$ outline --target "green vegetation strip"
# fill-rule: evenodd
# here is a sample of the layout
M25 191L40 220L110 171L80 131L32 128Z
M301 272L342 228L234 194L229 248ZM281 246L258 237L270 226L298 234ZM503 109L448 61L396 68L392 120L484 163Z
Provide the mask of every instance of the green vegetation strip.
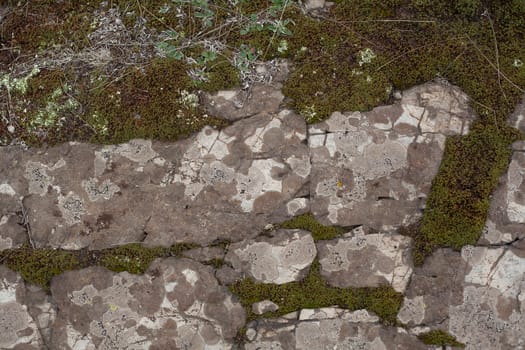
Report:
M9 268L19 273L24 280L48 290L53 277L70 270L74 270L96 265L103 266L112 271L119 272L125 271L135 274L143 274L147 269L152 261L157 258L181 255L183 251L198 247L193 244L177 244L168 248L154 247L146 247L138 243L134 243L98 251L70 251L46 248L34 249L25 244L22 248L4 250L0 252L0 262Z
M237 282L230 286L231 292L237 295L247 312L247 319L251 320L261 317L275 317L306 308L318 308L336 306L352 310L365 309L376 313L384 324L391 325L396 325L396 317L404 296L388 286L373 288L336 288L328 286L319 273L319 262L315 260L308 275L304 280L280 285L257 283L248 278ZM261 316L254 314L251 309L252 304L265 300L270 300L279 306L279 311L266 313Z
M457 341L455 337L442 330L434 330L429 332L421 334L418 337L424 344L431 345L452 346L453 347L465 348L465 344Z
M329 240L337 237L348 231L341 227L331 226L327 226L323 225L317 221L311 213L304 213L278 225L280 228L291 229L300 229L310 231L313 237L314 241L325 240Z

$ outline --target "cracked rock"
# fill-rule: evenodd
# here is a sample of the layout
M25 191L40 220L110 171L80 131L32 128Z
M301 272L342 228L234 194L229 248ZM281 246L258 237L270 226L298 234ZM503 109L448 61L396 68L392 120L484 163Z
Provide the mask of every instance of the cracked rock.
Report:
M158 348L165 349L176 348L201 349L208 348L231 349L233 336L244 323L244 310L240 304L234 300L225 287L219 286L210 268L190 260L169 258L155 261L144 275L139 276L126 273L114 273L99 267L92 267L78 271L65 273L54 280L51 286L51 291L58 307L57 320L54 325L51 343L53 348L66 349L146 349Z
M55 312L48 300L48 296L39 288L33 286L29 286L14 272L1 265L0 267L0 348L5 349L43 349L49 340L49 329L50 325L54 320Z
M330 285L343 288L350 287L372 287L389 284L398 292L404 292L409 281L412 270L410 259L410 238L401 235L379 234L371 234L345 238L341 238L328 241L317 242L321 274Z
M378 318L363 310L353 312L332 308L326 308L315 310L302 310L303 319L299 321L285 318L259 321L247 331L250 341L244 345L244 350L267 349L320 349L324 350L337 349L364 349L409 350L428 349L414 336L410 335L401 328L383 326L377 322ZM308 312L309 318L305 317Z
M474 116L468 104L468 97L456 87L434 83L428 83L404 92L401 100L392 105L379 107L369 112L335 113L325 121L310 127L309 144L312 158L311 207L314 214L326 223L344 226L365 225L379 231L411 223L420 216L433 178L436 174L442 157L446 135L466 135Z
M231 244L228 250L225 260L231 264L235 270L245 273L257 281L265 283L270 283L283 284L288 282L297 281L303 278L307 272L316 255L316 248L312 237L310 233L302 230L277 230L271 238L263 237L253 240L249 240L237 243Z

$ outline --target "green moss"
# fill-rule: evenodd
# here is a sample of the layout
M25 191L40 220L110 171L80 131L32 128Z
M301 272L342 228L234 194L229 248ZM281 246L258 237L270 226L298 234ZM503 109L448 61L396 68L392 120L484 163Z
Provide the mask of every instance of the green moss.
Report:
M108 249L101 252L100 264L110 270L116 272L126 271L135 274L143 274L154 259L165 256L166 252L166 249L158 247L146 247L138 243L134 243L114 248Z
M185 251L197 248L199 247L199 245L192 243L180 243L172 245L168 250L169 250L169 255L174 256L181 256L181 254Z
M447 140L445 152L437 177L434 179L419 233L416 237L414 243L414 263L418 265L422 264L424 257L430 254L436 247L451 247L458 250L464 245L476 243L485 224L490 202L490 194L497 185L499 177L505 172L512 152L509 144L518 138L518 132L509 128L503 129L482 125L478 122L469 135L464 137L452 137Z
M314 241L327 240L335 238L341 235L347 231L344 228L332 226L327 226L323 225L317 221L311 213L305 213L280 224L279 227L289 229L300 229L310 231L313 237Z
M380 317L383 323L391 325L396 324L396 316L401 304L403 296L388 286L373 288L336 288L327 286L319 271L319 262L315 260L307 277L299 282L293 282L280 285L257 283L248 278L237 282L230 286L230 290L239 297L240 301L246 310L248 321L259 317L250 310L253 303L268 299L280 306L278 311L264 314L263 317L275 317L305 308L316 308L327 307L335 305L352 310L366 309L375 313Z
M26 246L16 249L7 250L0 252L0 261L9 268L19 273L25 281L40 286L46 290L49 290L49 286L52 278L66 271L75 269L79 267L79 262L75 255L69 252L59 250L47 249L33 249Z
M226 60L217 60L217 62L211 62L208 66L206 70L208 77L208 81L202 82L197 82L196 87L201 90L212 92L229 89L239 86L240 82L239 74L238 70L234 67Z
M144 70L136 68L130 68L119 81L101 85L84 98L83 104L88 108L87 122L92 125L102 125L103 129L93 137L93 142L110 143L118 143L127 141L133 138L148 138L173 141L185 137L207 125L218 127L226 125L225 121L206 115L203 110L199 107L197 95L191 91L192 83L186 73L186 66L179 61L167 59L155 59Z
M57 45L66 45L74 49L81 49L89 43L88 34L92 31L93 11L99 7L101 1L79 1L68 0L59 2L46 0L23 1L13 2L12 7L0 25L0 37L6 47L15 48L24 54L30 54Z
M465 344L457 341L455 337L442 330L434 330L429 332L421 334L417 337L425 344L430 345L435 345L448 346L464 348Z

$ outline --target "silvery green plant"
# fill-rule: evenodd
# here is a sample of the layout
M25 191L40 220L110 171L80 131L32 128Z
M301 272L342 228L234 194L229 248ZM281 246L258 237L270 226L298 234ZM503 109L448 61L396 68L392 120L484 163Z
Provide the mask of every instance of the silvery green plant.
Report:
M188 75L196 82L208 81L208 66L219 57L226 59L238 70L242 80L246 78L254 63L260 56L264 50L244 44L225 50L224 37L214 36L219 32L227 32L227 30L238 30L241 36L247 36L255 32L266 32L271 34L271 40L279 40L278 53L286 53L288 41L279 38L291 36L290 26L294 24L292 20L283 17L285 10L293 1L287 0L272 0L271 5L265 10L246 16L242 15L239 7L251 0L228 0L229 5L221 10L228 10L229 18L221 23L217 20L213 2L206 0L172 0L171 3L165 3L158 9L158 13L165 14L175 11L182 18L191 12L195 19L200 25L200 31L190 35L179 28L166 30L161 35L161 41L155 46L159 56L185 61L189 66ZM192 11L183 11L183 7L190 7ZM195 48L204 48L196 51Z

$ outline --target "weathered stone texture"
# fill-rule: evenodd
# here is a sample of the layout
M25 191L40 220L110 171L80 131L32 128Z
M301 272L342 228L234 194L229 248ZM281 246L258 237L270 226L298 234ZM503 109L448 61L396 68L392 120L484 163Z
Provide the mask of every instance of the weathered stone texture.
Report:
M52 347L58 349L172 349L178 348L199 349L231 349L232 339L244 322L244 311L238 302L233 301L232 297L225 287L219 286L210 268L190 260L169 258L155 261L144 275L140 276L123 273L116 274L101 268L95 267L73 272L67 272L54 280L50 289L59 309L53 330Z
M272 238L264 237L253 240L249 240L230 245L226 257L226 261L230 263L236 271L246 274L260 282L281 284L299 280L304 277L315 257L317 252L312 236L309 232L298 230L279 230L274 232Z
M412 222L418 217L430 188L431 182L437 172L442 155L446 136L467 133L473 117L466 95L453 86L429 83L404 92L402 99L393 105L376 108L370 112L334 113L328 120L310 127L309 143L312 160L311 207L314 214L328 223L346 226L365 225L377 230L385 230Z
M364 310L360 310L352 312L336 308L322 308L324 309L310 310L306 309L301 311L299 320L292 318L282 318L261 321L249 326L246 333L249 340L244 346L244 350L267 349L296 349L301 350L319 349L329 350L333 349L408 350L428 349L417 338L409 334L401 328L388 327L380 325L377 318Z
M3 266L0 266L0 349L40 349L44 348L46 343L49 339L49 330L50 324L54 321L55 311L49 302L48 298L43 291L38 288L31 286L27 286L17 274Z
M319 242L317 244L322 275L330 285L343 288L350 287L363 287L378 286L388 284L392 286L396 291L403 292L408 284L412 270L410 254L410 247L411 239L405 236L384 234L371 234L367 235L359 235L351 237Z
M23 206L27 208L33 239L37 247L49 246L70 249L98 249L126 243L143 241L150 245L169 245L183 241L208 244L218 239L240 240L248 236L257 234L269 222L283 220L297 213L306 204L296 200L290 205L297 195L302 195L310 173L308 147L302 143L306 138L306 126L301 117L285 109L277 115L261 115L243 120L221 131L207 128L187 140L172 144L166 144L144 140L133 140L128 143L114 146L99 146L71 143L49 149L41 153L37 151L17 152L8 148L0 149L0 155L13 166L0 169L1 196L7 200L0 205L3 230L0 241L6 248L18 245L24 232L14 223L14 213Z
M72 143L41 150L0 147L0 250L19 247L30 239L35 246L74 249L100 249L132 242L166 246L182 242L202 245L180 253L184 258L157 259L143 275L111 272L99 266L65 273L52 280L51 295L23 282L20 276L0 265L0 348L35 349L227 349L239 347L248 349L428 349L415 336L439 328L456 337L468 349L525 349L525 147L523 141L514 143L512 161L493 196L485 230L477 245L464 247L460 252L442 248L426 259L423 267L412 267L410 238L396 234L395 228L420 218L431 183L438 169L447 135L466 135L473 118L466 96L453 86L430 83L396 94L397 102L368 112L334 113L327 121L308 127L301 116L280 107L283 98L279 90L283 77L272 70L277 63L257 68L263 82L273 81L273 86L255 84L252 90L223 91L206 97L207 108L236 122L220 131L208 127L187 139L172 144L139 139L111 147ZM303 279L317 256L324 281L333 288L389 286L405 295L397 320L407 328L382 326L378 316L365 310L350 311L335 307L299 310L275 319L252 321L246 328L246 343L234 344L238 330L245 325L245 311L225 287L246 276L262 283L282 284ZM323 223L346 227L348 232L334 239L315 242L310 231L278 229L277 223L309 211ZM278 310L277 300L260 300L251 305L254 315ZM519 106L509 123L525 132L524 104ZM323 2L310 1L306 4L312 8Z
M525 299L523 295L525 288L525 255L523 250L511 247L483 247L465 246L460 253L447 250L439 250L422 267L415 270L402 307L398 315L398 321L413 327L416 331L418 326L437 327L445 330L467 345L466 349L518 349L525 346Z

